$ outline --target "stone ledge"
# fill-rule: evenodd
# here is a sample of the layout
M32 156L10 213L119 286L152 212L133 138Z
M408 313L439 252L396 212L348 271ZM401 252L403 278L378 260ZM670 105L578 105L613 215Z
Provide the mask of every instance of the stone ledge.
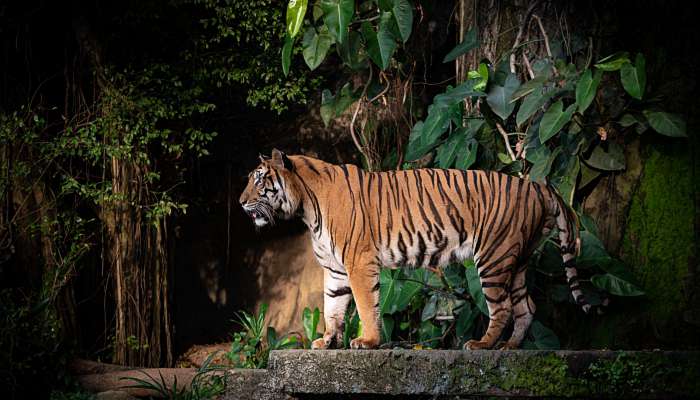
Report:
M700 352L672 352L652 351L630 352L596 351L526 351L390 350L330 350L324 351L287 350L270 352L269 369L256 375L257 389L252 389L242 374L239 387L259 398L354 398L358 395L373 395L370 397L397 396L447 398L476 396L602 398L700 398ZM226 398L240 398L233 387L229 387Z

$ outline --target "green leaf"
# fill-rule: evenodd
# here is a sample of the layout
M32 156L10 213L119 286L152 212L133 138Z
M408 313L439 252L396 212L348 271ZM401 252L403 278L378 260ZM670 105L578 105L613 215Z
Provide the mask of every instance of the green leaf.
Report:
M512 95L510 101L511 103L517 101L517 100L530 94L536 90L541 90L542 87L547 78L544 76L538 76L533 79L526 82L519 86L519 87Z
M291 53L293 45L293 39L288 35L285 36L285 41L283 46L281 56L282 54L282 66L284 75L287 76L289 72L289 69L291 61Z
M413 12L411 3L407 0L394 0L391 12L398 28L402 41L405 43L410 36L412 30L413 18Z
M380 272L380 312L382 315L386 313L393 313L391 308L395 304L395 300L401 283L396 280L391 270L387 268L383 268Z
M515 74L509 74L506 79L503 86L494 85L489 92L486 100L494 113L504 120L508 118L512 112L516 104L509 102L512 96L520 85L520 83Z
M595 65L595 67L601 70L606 71L615 71L620 69L625 63L630 63L629 56L629 52L619 52L613 54L598 61Z
M581 178L579 183L579 187L582 188L586 186L600 175L600 171L589 167L585 163L581 163Z
M449 116L446 108L439 108L432 105L428 108L428 116L425 121L420 121L414 125L410 135L406 153L406 161L410 162L418 159L423 156L436 145L439 138L447 129L449 125Z
M607 273L605 274L597 274L591 277L591 283L595 286L612 294L619 296L640 296L646 294L636 286L626 281L611 274Z
M570 120L576 108L576 104L575 103L571 105L563 112L563 104L562 100L559 100L551 106L544 114L539 126L539 136L540 142L544 144L548 140L559 132Z
M319 336L317 332L317 328L320 318L320 310L316 307L313 312L307 307L303 311L302 316L302 320L305 333L307 338L309 342L315 340Z
M447 169L451 167L457 156L464 148L466 141L466 128L461 128L454 131L450 136L447 141L437 148L436 162L438 167Z
M580 232L581 248L581 254L578 255L576 259L576 265L585 266L589 267L596 266L609 262L611 258L601 241L595 234L594 232L586 230Z
M433 100L433 104L437 107L449 107L462 101L468 97L482 97L486 95L483 92L476 90L475 87L480 81L476 79L471 79L466 81L454 88L448 88L445 93L436 95Z
M454 60L460 56L477 47L478 47L479 43L477 36L477 32L476 28L473 28L464 35L464 40L456 46L447 54L443 60L443 64Z
M603 148L603 143L597 145L594 149L589 158L584 161L589 165L594 168L607 171L615 171L625 169L625 158L623 150L621 146L614 142L608 142L607 150Z
M549 90L545 92L541 90L535 90L524 98L520 106L516 115L516 124L521 127L528 119L544 106L544 105L550 98L554 96L555 92L554 90Z
M423 321L419 329L419 342L424 343L429 346L434 346L438 345L439 340L442 335L441 329L430 321Z
M331 92L327 89L322 90L322 101L320 109L320 114L325 127L328 127L331 119L335 117L335 99Z
M626 63L621 66L620 75L623 88L633 97L640 100L642 99L644 93L646 82L645 59L641 53L636 55L636 57L634 66L630 63Z
M534 162L529 174L530 180L537 182L544 182L544 179L549 175L553 162L560 153L562 152L561 147L556 147L554 151L550 153L546 146L542 145L538 150L541 155L536 156L536 162Z
M349 25L354 13L354 0L321 0L320 6L323 12L324 24L327 26L330 33L340 44L344 43L347 38Z
M287 34L290 38L294 38L298 33L303 23L304 16L307 8L307 0L290 0L287 9L286 14Z
M377 33L369 22L364 22L361 28L364 39L367 46L367 51L372 61L383 70L387 68L397 45L390 31L389 21L386 16L391 17L391 13L384 13L380 19L379 29Z
M466 278L467 278L469 292L475 304L482 313L489 316L488 308L487 307L485 298L483 294L480 280L478 272L476 266L472 260L468 260L464 262Z
M474 326L474 322L479 315L480 314L467 303L465 303L461 308L456 322L455 331L457 337L461 339L467 339L471 338L471 332ZM469 333L469 337L465 337L468 335Z
M455 166L458 169L467 170L476 162L478 146L478 141L474 138L466 140L466 147L459 154L456 161Z
M358 70L366 67L367 65L365 52L361 51L362 47L362 37L360 33L355 31L350 31L348 39L344 43L336 45L336 48L340 57L343 61L345 65L354 70Z
M382 332L383 342L387 343L391 341L395 322L392 316L388 315L382 315Z
M304 59L307 65L311 70L315 70L323 61L329 49L332 42L332 37L328 34L323 32L318 34L313 27L312 27L307 29L302 43Z
M421 316L421 321L426 321L434 318L437 312L437 308L438 296L437 294L433 294L425 305L422 311Z
M555 350L560 349L560 342L555 333L540 322L535 319L530 326L529 333L533 338L532 342L528 340L528 346L523 346L524 348L528 348L542 350Z
M583 114L590 105L595 97L602 75L602 70L596 70L594 74L589 68L582 75L576 86L576 103L578 106L579 113Z
M467 75L467 79L477 79L478 83L474 85L474 89L478 91L482 91L486 88L488 81L489 73L488 66L484 63L480 63L478 69L478 70L469 71Z
M643 111L652 129L663 135L673 137L687 137L686 130L686 122L680 115L657 111Z
M407 309L411 301L420 291L423 286L420 282L418 282L411 280L404 280L399 291L394 303L393 312L401 312Z

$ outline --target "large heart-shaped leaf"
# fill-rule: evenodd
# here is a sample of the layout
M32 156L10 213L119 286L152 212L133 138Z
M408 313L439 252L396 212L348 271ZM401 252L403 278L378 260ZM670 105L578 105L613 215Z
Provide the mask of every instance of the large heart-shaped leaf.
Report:
M392 270L384 267L380 272L380 314L389 314L393 313L392 307L395 306L397 296L401 289L400 287L402 282L397 280L394 275Z
M458 155L455 165L456 168L464 170L468 169L476 162L478 147L478 141L472 138L466 140L465 146L462 150Z
M405 43L410 36L412 30L413 18L413 12L411 3L407 0L393 0L393 5L391 11L395 22L402 40Z
M672 137L687 137L686 130L686 123L684 119L678 115L659 111L643 111L651 127L656 131L661 134Z
M590 105L595 97L602 75L602 70L596 70L594 74L590 69L587 69L580 78L576 86L576 103L578 106L578 112L583 114Z
M543 91L542 89L536 89L525 97L520 105L520 106L516 115L516 124L521 127L526 121L540 109L541 109L548 100L553 97L556 92L552 90Z
M332 38L329 34L324 32L318 33L316 31L312 26L306 32L302 42L304 59L308 67L312 70L316 69L323 61L332 43Z
M623 88L633 97L640 100L642 99L644 93L646 82L645 59L641 53L636 55L636 57L634 66L630 63L626 63L621 66L620 75Z
M386 69L389 65L390 60L397 46L390 29L390 23L391 13L384 13L380 19L379 29L377 33L369 22L363 22L361 29L367 48L367 52L374 63L382 69Z
M321 0L320 4L323 14L324 23L327 27L331 35L335 38L338 43L344 43L348 34L348 27L354 13L354 0Z
M520 82L515 74L509 74L505 80L504 85L493 85L487 96L487 102L494 113L504 120L508 118L512 112L515 106L515 104L510 101L513 95L520 85Z
M611 274L608 273L604 274L597 274L591 277L591 283L595 286L612 294L619 296L640 296L645 294L640 288L626 281Z
M290 38L294 38L298 33L303 23L304 16L307 8L307 4L308 0L290 0L287 9L286 14L287 34Z
M548 140L559 132L570 120L576 108L576 104L575 103L571 105L563 112L563 104L562 100L559 100L551 106L544 114L540 123L539 130L539 136L540 142L544 144Z
M414 125L409 138L409 142L406 154L406 161L414 161L423 156L436 145L439 138L447 129L449 125L449 114L442 109L431 105L428 110L428 116L424 122L420 121Z
M609 142L607 146L607 150L604 148L602 143L596 146L590 156L590 157L584 161L590 166L601 170L612 171L621 170L625 168L625 158L623 150L621 146L614 142Z
M456 46L447 54L443 60L443 63L446 63L455 60L456 58L477 47L479 44L477 37L477 29L473 28L465 34L463 41Z
M544 83L547 79L545 76L539 76L526 82L519 86L517 90L512 94L510 102L514 102L523 97L528 95L536 90L541 90Z
M447 141L437 148L436 161L438 167L443 168L450 168L458 155L464 148L466 141L466 128L461 128L454 131L447 140Z

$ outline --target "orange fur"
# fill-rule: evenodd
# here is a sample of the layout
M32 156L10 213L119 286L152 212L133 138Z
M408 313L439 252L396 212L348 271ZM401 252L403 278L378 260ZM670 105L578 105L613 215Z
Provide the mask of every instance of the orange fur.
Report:
M338 346L342 338L344 313L351 296L354 297L363 327L363 335L350 343L352 348L375 348L380 344L379 287L379 267L436 267L473 258L477 266L490 314L489 327L480 341L468 341L466 348L473 349L493 347L510 318L515 320L514 333L504 347L513 349L519 345L532 320L534 305L525 287L525 272L527 259L542 236L556 227L572 293L582 306L587 307L579 288L573 263L577 245L578 231L575 215L555 192L545 185L495 172L429 169L367 173L352 165L335 165L305 156L288 156L274 149L271 160L264 160L252 174L240 200L245 209L258 225L272 223L275 217L290 218L298 214L311 231L313 248L319 262L326 270L324 278L326 333L314 343L314 349Z

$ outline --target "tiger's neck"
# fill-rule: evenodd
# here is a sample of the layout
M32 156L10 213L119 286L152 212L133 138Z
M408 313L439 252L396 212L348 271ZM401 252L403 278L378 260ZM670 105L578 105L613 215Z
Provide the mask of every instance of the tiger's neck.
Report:
M299 206L297 212L312 233L317 236L320 235L323 222L323 212L326 208L327 194L328 190L332 190L333 183L336 172L334 170L335 166L325 162L301 156L294 156L292 159L295 166L294 171L296 184L299 197Z

